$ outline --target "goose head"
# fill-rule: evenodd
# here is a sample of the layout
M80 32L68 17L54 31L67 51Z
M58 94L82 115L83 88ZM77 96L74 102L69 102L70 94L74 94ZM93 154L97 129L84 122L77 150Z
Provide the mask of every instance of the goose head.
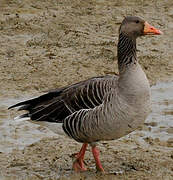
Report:
M119 33L122 33L127 36L133 38L131 39L135 39L140 36L147 35L159 35L164 34L161 31L152 26L146 21L145 21L142 19L138 17L132 16L127 16L122 22L121 27L120 25Z

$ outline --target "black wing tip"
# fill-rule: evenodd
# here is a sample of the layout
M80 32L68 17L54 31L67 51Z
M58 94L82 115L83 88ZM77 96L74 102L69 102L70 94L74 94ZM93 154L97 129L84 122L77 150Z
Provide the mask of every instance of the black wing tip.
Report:
M16 103L15 105L13 105L9 107L8 106L8 110L12 109L16 107L17 107Z
M24 104L24 108L26 106L25 102L21 102L16 104L15 104L7 108L9 109L7 110L12 109L16 107L21 106L22 106L19 110L23 110L23 108L22 108Z
M59 89L55 90L54 90L40 96L35 98L31 99L21 102L20 102L9 107L8 108L8 109L12 109L19 106L23 106L18 110L27 110L26 108L35 103L39 103L40 101L45 100L45 101L57 96L59 94L62 92L62 89L58 90Z

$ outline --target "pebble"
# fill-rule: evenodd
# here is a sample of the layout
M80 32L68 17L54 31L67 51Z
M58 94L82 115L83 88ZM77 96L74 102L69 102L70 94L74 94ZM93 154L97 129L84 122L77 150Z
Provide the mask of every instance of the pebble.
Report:
M169 127L166 131L167 133L172 134L173 134L173 127Z
M147 125L145 126L150 126L155 127L159 124L156 122L147 122L143 124Z
M173 138L169 138L167 141L167 146L169 147L173 147Z

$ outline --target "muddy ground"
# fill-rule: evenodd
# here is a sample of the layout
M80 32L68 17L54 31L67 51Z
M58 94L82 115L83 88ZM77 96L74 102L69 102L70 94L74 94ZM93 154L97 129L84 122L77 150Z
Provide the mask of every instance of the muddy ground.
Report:
M138 39L138 58L150 81L151 85L161 81L173 80L173 4L172 0L163 1L161 0L130 0L126 1L120 0L54 0L22 0L0 0L0 98L25 98L25 96L34 96L38 95L42 92L79 81L90 77L117 72L116 58L116 47L118 35L118 28L124 16L129 15L134 15L142 17L150 23L164 32L164 35L155 37L145 37ZM161 142L157 139L145 139L145 146L136 139L142 135L139 132L135 135L131 135L120 140L100 143L101 155L101 160L105 168L106 174L95 173L94 162L89 151L86 155L86 162L88 169L87 173L76 174L71 171L72 158L71 155L79 150L81 145L63 136L52 138L45 138L38 142L26 147L24 150L13 150L13 152L7 154L3 152L0 153L0 173L4 179L96 179L158 179L169 180L173 179L173 145L167 142ZM6 109L3 113L7 113Z

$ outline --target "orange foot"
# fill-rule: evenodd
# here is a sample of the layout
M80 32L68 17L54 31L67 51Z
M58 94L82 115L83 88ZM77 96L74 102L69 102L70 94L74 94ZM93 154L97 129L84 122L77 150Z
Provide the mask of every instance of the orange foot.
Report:
M105 172L102 166L99 158L99 153L100 155L99 149L95 146L92 147L92 152L96 163L96 167L97 171L104 173L105 173Z
M78 158L79 159L76 159L73 163L73 168L75 172L82 172L87 170L84 166L84 161L83 160Z
M73 167L74 171L79 172L86 171L87 170L84 166L84 157L86 149L88 145L89 144L85 143L82 145L81 151L80 149L80 152L75 155L76 158L74 162L73 163Z

